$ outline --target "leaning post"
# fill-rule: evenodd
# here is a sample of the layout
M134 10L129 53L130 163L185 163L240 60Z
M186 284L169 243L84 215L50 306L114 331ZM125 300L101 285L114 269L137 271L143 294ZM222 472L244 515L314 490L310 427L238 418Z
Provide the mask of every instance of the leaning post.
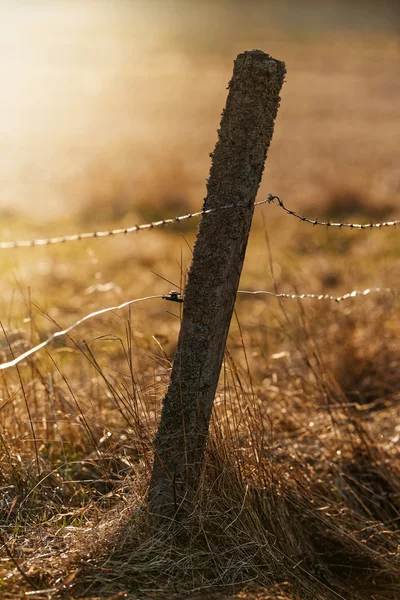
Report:
M185 292L181 327L169 387L164 398L160 424L155 439L155 457L149 492L149 511L159 516L172 517L195 494L199 481L207 439L211 414L248 239L257 191L259 187L280 101L280 92L286 72L285 64L258 50L251 50L237 56L215 148L211 155L212 161L204 209L216 209L230 204L234 207L202 215Z

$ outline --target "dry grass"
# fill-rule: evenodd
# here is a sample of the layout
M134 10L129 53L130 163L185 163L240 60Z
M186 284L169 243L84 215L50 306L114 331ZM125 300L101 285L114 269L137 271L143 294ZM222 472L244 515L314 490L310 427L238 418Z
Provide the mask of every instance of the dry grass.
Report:
M212 430L199 495L179 521L155 526L146 511L146 494L152 463L152 442L168 380L179 326L179 313L161 301L150 301L85 324L68 337L1 375L0 472L1 563L0 588L4 600L19 598L230 598L260 600L395 600L400 597L400 368L398 296L378 295L335 304L314 301L292 302L247 296L238 298L213 415ZM326 40L275 36L270 52L287 61L288 76L262 191L280 194L288 206L315 216L362 221L382 219L399 213L398 142L394 132L398 122L398 40L377 34L369 38L341 35L327 48ZM195 234L193 223L180 230L153 231L135 236L2 254L2 360L9 359L85 313L132 298L165 293L182 284ZM182 147L154 148L147 165L125 175L136 146L124 142L110 164L101 161L75 181L79 201L73 218L28 229L25 221L13 214L4 215L3 235L19 237L114 226L187 211L203 193L203 180L236 44L223 39L214 54L188 57L184 110L174 95L168 100L180 116L174 124L176 136L204 122L204 131L183 139ZM256 211L241 288L340 293L377 285L398 288L400 246L396 231L361 232L320 230L290 219L272 205ZM240 49L256 45L243 33ZM182 81L185 75L170 69L168 76ZM173 161L165 156L174 148Z
M12 598L23 590L48 589L70 598L125 597L227 597L278 598L278 582L282 587L281 598L397 598L400 582L399 554L400 481L398 465L400 356L395 343L397 298L369 298L327 307L313 301L308 305L239 301L216 402L206 466L199 494L190 511L178 522L154 526L146 513L146 494L152 458L151 441L157 422L162 394L167 382L173 346L160 329L157 345L149 335L166 324L167 315L147 309L149 325L138 326L143 316L131 314L128 320L115 316L93 328L103 334L75 338L46 355L36 355L18 371L3 374L2 465L3 578L3 596ZM20 332L9 333L10 346L16 353L30 343Z

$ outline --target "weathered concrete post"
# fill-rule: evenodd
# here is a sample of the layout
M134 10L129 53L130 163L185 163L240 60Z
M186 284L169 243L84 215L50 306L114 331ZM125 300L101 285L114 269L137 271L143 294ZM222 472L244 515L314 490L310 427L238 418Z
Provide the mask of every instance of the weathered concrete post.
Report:
M169 387L164 399L160 425L155 440L155 458L149 493L149 509L160 516L173 516L185 499L192 496L197 487L205 449L211 414L248 239L257 191L261 180L267 151L271 141L280 98L280 92L286 72L285 64L258 50L241 53L236 59L225 110L222 116L219 138L212 156L212 163L204 208L209 209L232 204L236 207L203 215L200 225L185 293L182 323Z

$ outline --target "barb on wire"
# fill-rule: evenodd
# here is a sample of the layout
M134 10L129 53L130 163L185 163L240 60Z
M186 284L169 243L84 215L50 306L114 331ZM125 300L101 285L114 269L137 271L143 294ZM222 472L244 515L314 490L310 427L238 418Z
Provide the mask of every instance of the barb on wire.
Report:
M56 332L52 334L45 340L41 343L25 352L11 361L0 364L0 370L2 370L15 366L23 360L35 353L46 346L56 338L68 334L73 329L84 322L96 316L112 311L118 310L135 303L153 299L161 299L163 295L156 295L127 301L119 305L99 310L91 313L81 318L65 329Z
M279 197L270 194L266 200L267 203L273 203L276 199L279 206L288 214L295 217L301 221L309 223L315 226L335 227L342 228L346 227L347 228L360 230L369 229L379 229L387 227L395 227L400 224L400 220L389 221L385 222L371 223L361 224L353 223L324 221L320 221L315 219L310 219L297 213L294 211L287 208Z
M400 291L390 288L377 287L375 288L369 288L360 291L356 290L337 297L326 294L319 294L307 293L301 294L275 293L270 291L258 290L253 291L243 290L238 290L237 294L263 295L267 295L283 299L296 299L300 300L307 299L325 300L334 301L338 303L357 296L366 296L372 293L391 293L394 295L398 295Z
M196 212L144 224L121 228L103 231L98 231L74 234L55 237L27 240L0 242L0 250L20 248L28 248L58 244L83 240L108 237L120 235L125 235L130 233L139 232L165 226L171 224L178 224L182 221L212 213L217 211L240 207L240 204L229 204L221 207L206 209ZM255 205L261 205L270 201L266 199L255 203Z
M20 248L28 248L59 244L83 240L109 237L143 231L165 226L171 224L178 224L182 221L212 213L217 211L240 207L240 204L230 204L225 206L209 209L203 209L200 211L139 225L103 231L96 231L79 233L75 234L44 238L39 238L30 240L4 241L0 242L0 250ZM310 219L295 212L287 208L279 197L270 194L266 199L256 202L255 206L273 202L277 200L279 206L288 214L295 217L301 221L320 226L356 229L377 229L394 226L400 224L400 220L389 221L385 222L360 224L352 223L343 223L327 221L320 221L316 219Z

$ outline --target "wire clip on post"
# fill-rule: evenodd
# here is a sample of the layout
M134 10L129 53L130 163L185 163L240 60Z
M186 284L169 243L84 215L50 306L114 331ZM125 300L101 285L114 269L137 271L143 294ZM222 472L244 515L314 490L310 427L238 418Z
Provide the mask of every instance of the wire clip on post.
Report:
M180 292L172 290L168 295L164 295L163 294L162 299L175 302L182 303L184 302L184 299L181 297Z

